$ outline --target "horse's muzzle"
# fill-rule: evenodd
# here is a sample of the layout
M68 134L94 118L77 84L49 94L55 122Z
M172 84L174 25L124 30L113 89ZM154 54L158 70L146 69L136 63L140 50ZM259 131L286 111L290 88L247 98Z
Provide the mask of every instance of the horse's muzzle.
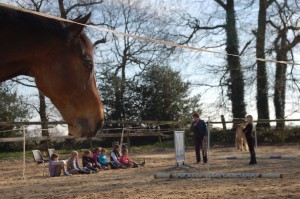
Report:
M77 120L77 129L80 133L81 134L80 137L92 137L96 135L99 129L100 130L102 128L103 124L103 120L99 120L95 123L93 123L97 125L91 125L88 119L84 118L81 118Z

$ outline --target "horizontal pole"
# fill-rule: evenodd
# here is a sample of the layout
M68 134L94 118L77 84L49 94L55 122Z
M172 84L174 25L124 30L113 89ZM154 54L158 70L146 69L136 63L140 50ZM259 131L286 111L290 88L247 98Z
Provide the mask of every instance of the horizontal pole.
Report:
M296 121L300 121L300 119L259 119L257 120L252 121L255 122L287 122ZM245 121L245 118L233 118L233 122L235 120L241 120Z
M58 136L50 137L46 136L43 136L39 137L26 137L25 140L28 141L44 141L48 140L52 139L50 140L65 139L76 139L72 136ZM19 142L23 141L24 138L22 137L10 137L6 138L0 138L0 143L7 142ZM82 139L87 139L85 138L79 138Z
M156 178L283 178L283 176L282 174L274 173L229 173L211 174L192 173L170 173L172 174L166 173L158 173L153 176Z
M39 121L34 121L30 122L0 122L0 126L9 126L24 125L39 125L43 124ZM51 122L46 122L46 124L55 125L62 124L66 124L66 122L62 121L55 121Z
M295 159L298 157L294 156L287 156L275 155L273 156L256 156L257 159ZM243 159L248 159L251 157L249 156L223 156L225 157L221 156L223 157L216 157L213 159L218 160L223 160L221 159L225 160L224 159L230 160Z
M67 139L75 139L75 137L73 136L41 136L39 137L26 137L26 141L44 141L48 140ZM153 132L153 133L148 132L146 133L131 133L127 134L127 133L123 136L127 137L127 136L131 137L146 137L155 136L168 137L162 133L157 132ZM108 134L98 134L94 137L92 139L111 138L118 138L122 136L122 134L120 133L110 133ZM23 137L9 137L7 138L0 138L0 143L7 142L19 142L23 141ZM77 140L83 140L87 138L85 138L80 138Z

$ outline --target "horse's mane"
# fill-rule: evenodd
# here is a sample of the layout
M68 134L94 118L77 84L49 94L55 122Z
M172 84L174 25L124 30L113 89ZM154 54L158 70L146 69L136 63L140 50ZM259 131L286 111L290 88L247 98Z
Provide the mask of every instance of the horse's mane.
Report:
M1 29L7 27L11 28L16 31L24 32L28 32L30 31L35 32L40 30L50 32L55 35L64 40L68 40L68 36L70 35L68 31L69 31L67 27L69 24L68 22L64 22L50 18L42 17L38 15L20 10L14 9L4 6L0 5L0 25ZM94 46L89 39L83 31L78 38L78 39L83 49L90 51L91 54Z
M53 19L39 16L34 14L15 9L0 5L0 27L2 28L9 27L13 27L14 30L19 31L37 31L39 30L48 31L64 39L67 39L68 35L68 33L66 27L66 23Z

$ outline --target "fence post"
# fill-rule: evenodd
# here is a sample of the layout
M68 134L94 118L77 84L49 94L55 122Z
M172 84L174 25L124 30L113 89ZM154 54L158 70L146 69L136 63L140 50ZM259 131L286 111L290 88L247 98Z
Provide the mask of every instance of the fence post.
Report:
M127 132L127 146L129 150L130 147L130 129L128 129Z
M26 164L25 165L26 161L25 163L26 154L25 156L26 148L25 150L26 144L25 129L24 125L23 127L22 125L23 133L23 173L22 180L26 180L25 174Z
M259 147L257 145L257 135L256 124L254 128L255 138L255 148Z
M209 154L210 152L210 124L211 120L210 122L210 117L208 117L208 125L207 129L208 133L207 138L207 160L208 158L207 166L207 170L209 178L210 180L210 160L211 162Z
M160 145L160 148L162 148L162 137L160 136L158 136L159 141ZM158 132L161 133L160 129L160 125L158 125Z
M120 143L120 149L122 152L123 142L124 133L125 129L123 125L122 131Z
M225 132L227 128L226 129L226 124L224 115L221 115L221 119L224 132Z

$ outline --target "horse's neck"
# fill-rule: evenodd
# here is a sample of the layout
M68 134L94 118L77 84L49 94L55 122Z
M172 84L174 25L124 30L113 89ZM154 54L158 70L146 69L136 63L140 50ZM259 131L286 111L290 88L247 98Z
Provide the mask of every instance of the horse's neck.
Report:
M30 35L30 33L22 33L9 29L5 29L0 32L1 43L0 48L0 82L1 82L19 75L26 75L33 76L32 68L36 65L37 59L39 59L49 52L53 48L55 44L53 40L47 38L48 35L42 34L40 33L39 35L35 34Z

